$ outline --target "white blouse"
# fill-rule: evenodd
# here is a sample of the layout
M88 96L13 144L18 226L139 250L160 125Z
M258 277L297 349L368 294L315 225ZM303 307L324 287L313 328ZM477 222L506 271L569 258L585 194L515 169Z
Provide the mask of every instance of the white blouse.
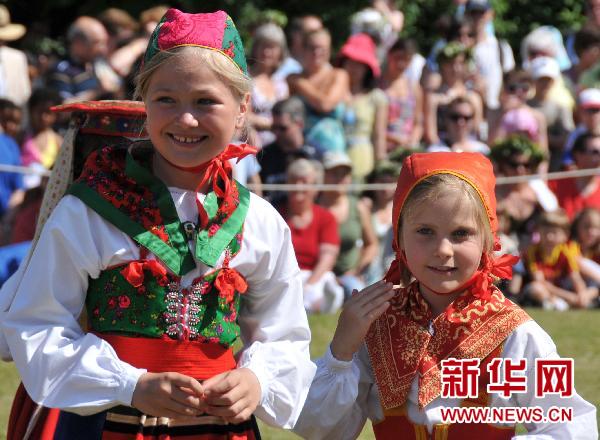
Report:
M383 420L383 413L366 346L363 346L350 362L340 361L333 357L330 350L316 362L318 368L303 410L294 431L305 439L345 440L357 438L368 418L375 422ZM528 431L527 435L518 436L518 440L594 440L598 438L598 433L595 407L575 393L572 398L562 398L556 394L548 394L543 398L535 398L534 362L536 358L552 359L559 358L554 344L549 335L535 321L528 321L517 328L505 341L502 358L527 359L527 392L522 394L512 394L508 399L492 393L490 405L494 407L542 407L545 413L553 406L573 408L573 420L569 423L523 424ZM413 423L426 425L431 434L434 425L443 423L441 408L458 407L462 400L438 397L420 411L418 405L418 378L414 379L407 400L407 415Z
M145 372L119 360L111 346L95 335L83 332L78 323L78 318L84 306L89 277L95 278L106 268L139 258L139 248L127 235L105 220L76 197L68 195L61 200L46 224L20 284L16 281L19 272L5 284L0 297L0 324L26 389L33 400L45 406L60 408L83 415L92 414L119 404L130 405L138 378ZM238 321L240 325L243 347L237 366L249 368L256 374L262 388L262 396L255 414L269 425L291 428L298 417L315 371L309 355L310 330L303 306L301 281L288 227L272 206L252 193L240 251L229 264L244 276L248 284L248 290L242 297ZM181 221L197 221L196 193L169 188ZM196 259L196 268L181 278L183 287L210 269Z

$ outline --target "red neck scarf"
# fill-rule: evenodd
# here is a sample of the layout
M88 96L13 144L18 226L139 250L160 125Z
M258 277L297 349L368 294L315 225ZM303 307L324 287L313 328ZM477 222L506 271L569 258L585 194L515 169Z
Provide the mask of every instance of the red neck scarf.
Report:
M196 193L208 183L212 181L212 188L219 199L225 200L229 198L232 188L231 182L232 170L230 159L238 158L238 162L243 158L252 154L256 154L258 148L245 144L230 144L219 154L210 160L194 167L182 167L171 162L161 155L162 159L175 168L187 172L204 175L196 188ZM204 229L208 224L208 216L204 208L197 198L196 202L199 218L199 225L200 229Z

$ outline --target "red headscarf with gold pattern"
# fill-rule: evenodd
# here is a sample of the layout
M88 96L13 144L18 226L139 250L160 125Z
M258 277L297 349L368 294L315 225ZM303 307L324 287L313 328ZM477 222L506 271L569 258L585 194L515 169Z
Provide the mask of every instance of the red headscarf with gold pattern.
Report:
M519 259L512 256L493 257L484 252L479 270L459 290L466 290L448 306L444 313L434 317L429 305L419 291L418 280L400 290L385 313L373 323L366 338L366 342L379 391L383 408L390 409L404 404L413 381L418 375L419 385L418 403L420 407L424 407L441 394L441 361L451 357L459 359L476 358L483 359L496 349L517 326L530 319L524 311L507 299L492 283L493 276L509 278L512 273L511 266ZM398 181L393 207L394 247L396 258L385 277L387 281L398 283L406 262L398 240L400 216L407 197L422 180L437 174L450 174L465 181L475 189L488 215L489 226L494 237L494 250L499 250L499 241L496 235L498 223L496 215L495 182L492 166L488 159L478 153L452 153L414 154L405 159Z

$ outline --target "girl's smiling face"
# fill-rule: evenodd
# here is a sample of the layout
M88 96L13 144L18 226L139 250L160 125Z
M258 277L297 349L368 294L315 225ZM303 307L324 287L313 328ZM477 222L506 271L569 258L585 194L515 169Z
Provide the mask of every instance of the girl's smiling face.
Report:
M154 164L155 170L160 177L176 171L168 162L181 167L194 167L206 162L222 152L231 141L236 130L244 126L244 116L248 106L247 96L240 102L225 83L208 67L199 60L193 49L184 49L155 70L150 79L144 100L147 114L147 131L154 147L159 154Z
M400 234L400 246L405 253L408 267L411 273L419 282L421 292L428 301L435 300L439 293L449 293L461 287L472 277L479 266L483 251L483 237L476 220L475 208L469 205L461 193L454 191L446 193L434 200L426 203L407 216L403 221ZM462 292L458 292L448 296L449 303Z

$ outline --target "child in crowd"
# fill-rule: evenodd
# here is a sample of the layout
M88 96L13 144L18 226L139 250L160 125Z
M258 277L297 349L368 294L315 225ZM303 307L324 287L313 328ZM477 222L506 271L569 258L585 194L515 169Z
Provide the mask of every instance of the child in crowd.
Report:
M515 435L514 422L495 424L477 423L447 424L442 417L444 408L467 406L512 407L540 407L547 411L553 406L573 408L573 420L568 423L524 423L531 436L544 435L548 438L597 439L596 409L575 393L566 399L556 394L535 397L535 359L557 359L556 347L547 333L521 309L503 296L492 283L494 277L510 277L510 268L517 258L512 256L493 257L493 250L499 250L492 164L480 153L416 153L404 161L397 185L393 212L396 258L384 280L355 293L343 309L332 343L324 356L317 361L318 369L295 431L309 439L355 439L361 431L367 417L372 419L376 439L510 439ZM480 377L467 398L447 396L442 386L443 361L479 360ZM487 386L497 382L485 369L497 357L509 361L527 359L527 368L518 375L528 383L526 392L503 394L487 391Z
M189 14L170 8L152 34L137 81L136 93L145 103L149 140L134 142L127 148L105 148L90 154L82 173L56 207L44 227L8 309L3 310L1 324L16 365L31 399L45 406L62 409L54 438L212 438L259 439L254 414L273 426L292 427L302 407L314 369L308 351L310 333L302 302L302 282L286 224L271 206L232 179L229 159L255 153L251 146L230 144L236 130L243 128L249 104L250 85L242 42L233 22L225 12ZM243 350L235 359L231 347L241 335ZM77 323L84 308L88 319L89 333Z
M21 157L23 165L28 166L34 163L41 164L45 169L50 169L54 163L60 147L62 140L61 136L53 130L53 126L57 118L56 114L52 113L50 107L61 104L62 100L59 94L55 90L49 89L35 89L28 101L28 106L30 118L30 128L24 139Z
M7 99L0 98L0 126L4 133L20 144L21 138L21 128L23 117L23 110L13 102Z
M588 288L581 275L578 261L580 257L579 247L575 243L568 241L570 225L568 216L561 210L543 213L539 218L537 224L537 231L539 235L539 243L533 244L527 249L525 262L531 281L525 288L525 295L539 303L546 309L564 310L573 307L588 307L598 295L598 288Z
M581 272L584 277L585 281L594 286L600 286L600 210L591 207L584 209L578 213L573 222L571 230L571 239L579 245L580 251L579 263Z

